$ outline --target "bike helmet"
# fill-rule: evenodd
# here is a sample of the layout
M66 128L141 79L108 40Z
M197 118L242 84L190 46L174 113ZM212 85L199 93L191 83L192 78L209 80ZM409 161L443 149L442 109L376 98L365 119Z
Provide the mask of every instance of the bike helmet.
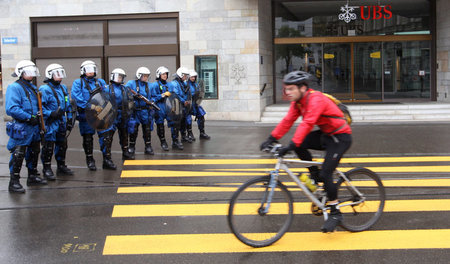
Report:
M285 75L283 79L283 83L288 85L295 84L307 83L311 76L310 74L303 71L294 71Z

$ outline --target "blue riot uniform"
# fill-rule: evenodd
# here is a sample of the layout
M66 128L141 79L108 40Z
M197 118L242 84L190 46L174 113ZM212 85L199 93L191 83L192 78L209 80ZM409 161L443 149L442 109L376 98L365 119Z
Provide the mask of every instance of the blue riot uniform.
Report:
M90 126L87 122L85 114L85 109L90 98L92 92L96 89L100 89L104 90L106 86L105 80L98 78L88 78L83 75L78 79L74 80L71 91L71 97L76 100L78 114L76 119L79 121L79 125L80 133L83 137L83 146L86 156L86 160L89 170L96 170L95 162L93 158L93 136L95 133L95 129ZM115 129L113 124L110 128L98 132L99 141L102 146L105 138L106 137L111 137ZM106 149L102 150L104 158L104 168L105 166L105 159L110 160L110 153L105 153Z
M129 114L129 110L127 105L129 100L133 100L129 93L128 88L121 84L113 82L104 90L111 95L111 98L115 100L118 107L117 112L117 116L114 125L117 128L119 136L119 142L121 146L122 150L122 155L123 159L134 159L130 154L128 150L128 122L130 118Z
M160 140L162 149L166 151L169 150L165 137L164 119L167 120L167 124L171 127L173 125L169 117L166 113L166 108L165 101L163 95L164 93L168 92L172 93L173 91L172 87L169 82L161 80L162 79L157 79L156 81L150 84L152 99L158 106L161 109L155 112L155 122L157 126L157 134Z
M47 131L45 135L45 142L42 147L41 159L44 166L43 173L46 178L50 180L55 180L54 175L51 169L51 161L54 149L55 156L58 166L58 174L69 175L74 174L65 166L65 161L67 146L66 132L72 128L72 109L67 88L65 85L55 82L52 80L48 80L46 84L41 86L39 90L42 94L43 114ZM59 114L55 116L57 112Z
M142 124L142 129L145 146L145 154L154 155L153 150L151 146L151 132L153 129L153 120L155 111L148 106L142 99L135 98L135 109L132 116L130 120L129 129L130 134L129 139L129 149L130 153L134 154L135 150L135 146L138 133L139 124ZM140 80L131 80L127 82L126 86L130 89L143 96L149 100L152 100L151 91L148 82L143 82Z
M5 102L6 114L12 117L15 121L7 123L7 131L10 138L7 145L7 149L12 153L10 158L9 167L11 176L10 189L12 183L19 183L21 167L24 159L26 160L26 166L28 169L28 177L27 184L44 184L47 182L37 176L37 166L40 149L40 142L39 125L37 121L38 110L37 87L32 83L21 78L7 87ZM22 188L20 192L25 192Z
M177 76L172 82L174 92L177 94L183 106L183 115L181 120L180 127L181 138L182 142L187 142L192 143L192 140L188 140L187 136L186 135L186 131L188 119L189 119L191 124L191 122L190 109L191 105L185 106L185 102L189 102L190 105L191 103L191 93L188 86L186 82L181 81Z
M206 111L204 110L202 106L198 105L193 100L192 105L192 107L190 115L186 118L186 122L187 126L188 136L191 140L195 140L195 139L192 132L192 117L190 116L195 116L200 134L200 138L203 139L210 139L210 138L205 132L205 120L204 116L206 115ZM191 96L194 97L195 93L199 91L199 84L196 82L191 82L189 79L187 83L190 89Z

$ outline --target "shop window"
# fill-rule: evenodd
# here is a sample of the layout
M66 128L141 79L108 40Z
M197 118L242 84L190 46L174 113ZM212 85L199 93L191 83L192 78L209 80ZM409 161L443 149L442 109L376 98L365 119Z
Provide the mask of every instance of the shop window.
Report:
M216 55L210 55L208 56L195 56L195 68L198 74L199 81L203 81L204 85L205 93L205 99L218 99L218 90L217 57Z
M37 47L69 47L92 46L103 46L103 25L101 21L79 21L75 22L68 22L46 23L37 23Z
M154 44L177 44L177 18L158 18L156 19L121 20L111 21L108 22L109 39L109 45L131 45Z

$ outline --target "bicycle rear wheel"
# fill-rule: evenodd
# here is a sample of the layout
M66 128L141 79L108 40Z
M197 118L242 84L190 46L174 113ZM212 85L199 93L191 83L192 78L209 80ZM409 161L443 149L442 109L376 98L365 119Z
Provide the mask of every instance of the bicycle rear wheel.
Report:
M274 190L267 214L263 212L267 206L268 199L271 189L269 186L270 176L265 176L252 179L241 186L233 195L230 201L228 216L228 223L231 230L238 239L245 244L254 247L261 247L268 246L280 239L289 228L293 218L293 199L291 194L283 184L279 180Z
M338 193L341 207L340 210L343 215L343 219L341 226L348 231L357 232L366 230L375 224L381 216L385 205L385 189L378 175L372 171L364 168L355 168L345 173L350 182L361 194L360 196L346 181L342 181L338 187ZM343 205L361 201L363 201L353 206L343 206Z

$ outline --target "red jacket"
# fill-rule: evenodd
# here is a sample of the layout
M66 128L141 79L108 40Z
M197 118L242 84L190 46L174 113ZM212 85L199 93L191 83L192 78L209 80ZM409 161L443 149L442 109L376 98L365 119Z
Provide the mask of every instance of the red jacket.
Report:
M310 132L313 129L314 125L318 125L322 132L329 134L339 134L344 133L351 134L352 132L350 127L344 119L334 118L332 117L344 117L343 113L334 102L320 92L308 88L307 94L303 98L296 102L292 102L289 110L287 114L284 118L271 133L274 138L279 139L283 137L290 129L299 116L303 117L302 121L299 125L292 139L296 146L300 146L304 139Z

